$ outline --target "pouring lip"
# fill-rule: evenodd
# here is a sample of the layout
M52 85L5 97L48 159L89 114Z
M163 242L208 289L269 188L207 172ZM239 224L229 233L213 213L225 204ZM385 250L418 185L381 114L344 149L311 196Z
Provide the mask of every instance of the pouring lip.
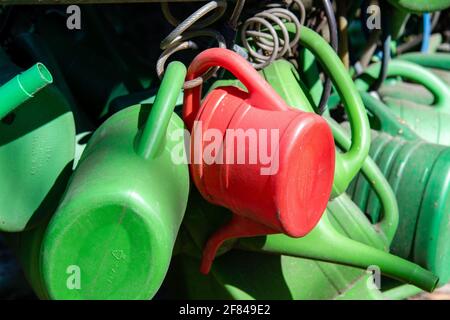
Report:
M41 79L48 84L50 84L53 82L53 78L50 72L47 68L43 63L38 62L36 65L37 70Z

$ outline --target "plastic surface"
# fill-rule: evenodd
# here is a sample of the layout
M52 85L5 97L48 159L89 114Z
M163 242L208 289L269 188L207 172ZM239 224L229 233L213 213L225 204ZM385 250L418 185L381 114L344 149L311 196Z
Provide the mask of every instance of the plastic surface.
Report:
M422 13L438 11L443 10L450 7L450 0L413 0L415 1L407 0L388 0L391 4L400 9L403 10L415 13Z
M167 70L159 92L149 116L149 105L135 105L113 115L95 132L86 148L57 211L51 220L45 233L40 251L41 259L39 264L44 284L50 299L149 299L155 294L163 280L171 258L173 246L186 208L189 188L188 168L185 162L179 164L172 162L171 153L175 147L184 148L183 136L173 139L172 134L183 129L182 121L172 111L184 81L185 67L179 63L171 63ZM68 272L76 272L68 266L78 267L81 273L80 288L71 288L67 284ZM139 147L143 142L150 145L142 155ZM152 139L156 135L164 140ZM158 131L154 136L151 129Z
M192 132L191 147L193 163L190 167L192 177L198 189L208 201L228 208L235 214L232 220L211 237L206 246L201 269L204 273L208 272L216 251L223 241L230 238L268 234L281 232L296 237L304 236L315 226L322 215L330 196L334 172L334 144L330 128L322 118L316 115L296 110L288 106L247 61L235 53L225 49L209 49L196 56L188 70L187 80L193 79L212 66L221 66L233 73L248 89L248 93L235 87L228 87L216 89L209 93L200 107L200 87L185 91L183 116ZM225 143L219 154L226 155L228 143L238 153L225 165L215 162L208 165L203 155L208 144L197 137L210 129L219 130ZM230 134L230 130L239 130L243 132L256 132L256 142L270 152L270 167L262 163L260 156L253 165L249 160L256 145L239 142L239 136ZM246 161L241 165L237 160L239 156L245 156ZM195 159L195 154L201 152L201 159ZM263 132L270 133L269 137L262 137Z
M53 81L51 74L43 64L39 63L29 69L21 73L1 86L0 87L0 119L2 119L9 113L22 104L34 96L34 95Z
M51 79L44 66L38 64L26 72L16 76L21 70L10 62L5 55L0 60L0 83L10 80L5 87L0 87L0 102L2 114L10 114L0 122L0 162L2 166L0 173L0 231L17 232L34 226L50 208L54 208L60 197L71 170L71 162L74 156L75 132L75 126L73 117L65 97L53 86L49 86L41 90Z

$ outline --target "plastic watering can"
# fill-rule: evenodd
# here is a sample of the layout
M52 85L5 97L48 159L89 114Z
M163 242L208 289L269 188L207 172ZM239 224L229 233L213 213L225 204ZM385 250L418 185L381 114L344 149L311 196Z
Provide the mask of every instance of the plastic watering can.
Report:
M150 105L135 105L116 113L98 128L90 140L57 210L47 228L28 236L34 241L22 241L33 249L33 255L27 254L32 250L23 246L20 250L27 260L33 263L35 269L27 272L35 278L36 290L40 296L56 299L150 299L160 287L168 268L175 240L186 208L189 189L189 177L186 159L179 163L172 159L173 150L184 152L184 127L182 121L173 111L178 96L183 86L186 69L180 62L169 64L154 104L150 111ZM77 270L81 271L80 288L75 281L70 288L68 276L76 275ZM39 283L46 290L39 290ZM40 237L43 244L37 244Z
M310 57L314 55L325 71L330 76L337 91L344 102L344 106L349 118L352 130L352 144L347 153L336 153L336 165L332 196L336 197L343 193L359 171L368 153L370 146L370 128L364 106L350 76L337 55L326 41L317 33L306 27L302 27L299 43L310 52L305 54ZM279 60L265 68L262 73L265 78L285 100L288 105L310 113L315 113L311 105L320 100L320 87L315 87L312 92L299 78L298 74L293 66L285 60ZM299 84L302 89L300 93L287 97L282 94L293 86L298 88ZM217 81L214 87L230 84L240 86L235 80ZM294 26L288 22L286 26L290 32L296 31ZM298 81L286 81L285 78L291 79L293 74Z
M420 264L438 275L442 283L446 283L450 278L448 267L450 263L450 230L449 226L450 198L449 184L450 180L450 148L427 143L416 136L408 127L385 116L381 122L385 123L390 122L395 126L401 127L402 134L396 137L383 133L374 133L370 155L375 160L395 192L399 205L400 216L398 229L392 245L392 251L402 257L410 259ZM360 176L356 181L352 197L361 209L369 214L375 222L379 220L380 210L379 201L368 190L368 182ZM366 93L360 93L367 108L376 116L384 108L388 109L383 111L388 114L390 110L380 102ZM397 131L392 129L391 134Z
M330 196L334 172L334 144L330 128L322 118L314 114L303 112L289 107L246 60L234 52L224 49L208 49L199 54L190 65L186 80L192 80L213 66L220 66L234 74L248 89L248 93L236 87L231 86L215 89L209 93L200 106L201 86L185 92L183 116L191 133L191 175L196 186L206 200L229 209L233 212L233 219L211 236L205 247L201 269L202 273L208 273L217 250L226 239L276 233L284 233L294 237L304 236L315 226L322 215ZM219 137L214 138L219 142L218 149L213 153L214 161L208 159L208 150L211 146L203 133L208 134L208 130L219 132ZM264 164L261 156L253 163L249 160L255 148L269 150L270 167ZM254 139L239 141L238 131L245 134L254 133ZM242 155L246 161L238 163ZM271 137L262 137L268 131Z
M271 253L281 253L277 256L267 256L256 253L243 255L235 250L222 254L233 247L260 252L259 243L260 239L241 239L236 242L226 242L219 254L217 264L212 270L211 283L205 283L205 280L184 280L190 283L184 289L189 297L205 298L209 293L214 296L218 294L229 295L234 298L266 298L281 297L299 299L317 298L320 290L323 298L331 298L339 295L331 289L329 283L324 283L324 274L339 283L342 290L361 275L361 271L357 272L330 264L330 262L366 268L372 264L379 265L382 271L405 281L411 281L422 287L429 285L431 291L437 279L428 272L413 264L384 252L389 246L396 229L398 218L397 206L394 195L374 163L366 158L363 169L374 185L386 207L383 222L374 227L345 194L333 200L328 206L327 214L311 232L317 235L313 237L308 236L298 239L283 236L283 242ZM208 231L223 223L212 217L220 216L221 209L193 200L185 224L192 240L200 248L208 237ZM301 91L289 77L283 77L286 85L278 87L281 94L291 99L301 98ZM180 268L188 274L182 278L197 278L192 270L194 263L191 257L179 258ZM335 136L344 149L348 149L351 144L342 129L336 129ZM270 274L276 274L273 281L267 279L262 283L260 270L272 270ZM263 72L271 81L280 74L269 72L265 68ZM411 268L417 269L424 278L410 278L413 272ZM309 281L300 281L307 273ZM258 265L258 268L247 268L246 265ZM237 263L244 260L252 261L247 264ZM307 101L302 101L303 105L309 105ZM285 253L296 257L285 257ZM296 241L295 245L290 243L291 240ZM216 215L210 211L219 211ZM270 239L274 236L270 235L265 239ZM338 243L336 247L329 244ZM359 242L349 239L356 238ZM222 217L227 215L222 211ZM327 239L327 234L333 235ZM233 267L239 264L239 269Z
M429 142L442 144L446 145L450 144L450 130L447 130L447 125L450 121L450 88L436 76L421 66L406 61L394 60L389 65L388 76L400 76L404 78L421 84L427 88L434 96L435 100L432 107L420 105L411 102L385 98L386 102L392 110L423 138ZM361 90L368 90L370 84L373 80L378 75L380 64L374 64L368 68L360 78L355 81L356 86Z
M47 210L53 210L64 188L71 170L71 162L74 156L75 128L73 116L65 99L55 87L51 86L45 87L52 82L52 76L44 65L39 63L23 72L10 61L4 52L0 50L0 82L3 84L0 88L0 161L2 168L0 175L2 190L0 197L0 231L15 232L34 226Z

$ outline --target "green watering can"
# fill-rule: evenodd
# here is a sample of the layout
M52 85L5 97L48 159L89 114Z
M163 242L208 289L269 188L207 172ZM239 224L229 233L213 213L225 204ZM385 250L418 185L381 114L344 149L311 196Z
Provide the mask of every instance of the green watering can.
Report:
M184 125L180 118L172 112L183 85L186 72L184 65L175 61L169 65L151 111L148 105L135 105L116 113L98 128L90 140L57 210L46 227L27 236L28 241L21 240L19 251L29 277L39 297L57 299L151 299L161 285L169 266L173 247L186 207L189 189L189 175L186 159L173 159L173 152L184 152Z
M45 66L40 63L23 72L11 62L4 52L0 50L0 87L0 162L2 166L0 177L2 191L0 197L0 231L17 232L33 226L38 222L42 214L53 208L64 188L71 170L71 163L74 157L75 127L73 116L63 95L53 86L46 86L52 82L52 76Z
M380 123L385 123L383 131L390 133L373 133L372 145L370 155L375 160L395 192L399 205L400 216L398 229L391 247L393 253L412 260L438 275L443 285L450 280L450 224L449 220L450 204L450 149L444 146L427 143L421 139L409 128L400 122L396 121L392 111L381 102L366 93L361 93L364 103L373 116L381 119ZM380 203L369 189L367 180L361 176L355 180L350 192L353 199L363 211L370 215L374 222L378 221L381 212Z
M399 100L386 97L384 99L386 103L394 112L398 116L402 119L424 139L430 142L446 145L450 145L450 129L447 124L450 123L450 88L436 76L421 66L406 61L394 60L389 65L388 76L400 76L406 79L419 83L428 89L434 95L434 102L432 106L425 106L403 100ZM370 66L355 82L356 86L361 90L365 91L369 89L370 85L379 74L380 63Z

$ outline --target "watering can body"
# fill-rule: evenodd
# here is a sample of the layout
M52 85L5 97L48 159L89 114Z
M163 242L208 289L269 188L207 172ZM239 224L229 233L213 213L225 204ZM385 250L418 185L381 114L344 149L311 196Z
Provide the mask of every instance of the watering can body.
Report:
M182 120L172 111L184 80L185 68L178 63L173 70L170 65L154 105L137 105L126 108L109 118L92 136L71 179L57 210L47 223L15 240L16 249L27 267L26 271L36 292L41 298L62 299L150 299L161 285L167 271L176 237L185 211L189 189L189 175L186 161L177 163L172 158L172 151L184 152L184 126ZM150 145L156 147L146 149Z
M20 74L21 70L13 65L7 60L6 56L2 56L1 62L2 87L0 87L0 102L2 111L0 126L0 161L3 169L0 174L0 180L2 184L2 193L0 197L0 230L10 232L17 232L34 226L42 217L46 210L54 207L63 191L71 170L71 163L74 157L75 127L73 116L66 100L56 87L48 86L40 90L44 86L51 82L51 76L47 69L41 64L37 64L25 72ZM33 85L36 82L38 92L28 92Z
M201 269L204 274L208 272L216 252L225 240L235 238L277 233L284 233L296 237L304 236L315 226L323 213L330 195L334 169L334 145L330 129L324 120L318 116L296 110L287 106L274 90L267 84L250 64L236 53L223 49L209 49L198 55L193 61L188 71L187 80L193 79L212 66L221 66L233 73L247 88L248 92L232 86L213 89L200 105L200 87L185 91L183 116L191 133L191 175L196 186L204 197L213 203L226 207L233 212L233 219L212 236L206 244ZM204 135L208 130L218 132L218 148L212 156L214 161L207 159L210 146ZM261 156L251 161L251 153L257 150L269 151L270 168L264 168ZM239 136L239 132L246 134L254 133L254 138L244 136L243 141ZM227 158L216 161L221 156ZM239 158L247 159L242 163ZM291 179L292 175L299 178ZM228 156L231 148L231 157Z

